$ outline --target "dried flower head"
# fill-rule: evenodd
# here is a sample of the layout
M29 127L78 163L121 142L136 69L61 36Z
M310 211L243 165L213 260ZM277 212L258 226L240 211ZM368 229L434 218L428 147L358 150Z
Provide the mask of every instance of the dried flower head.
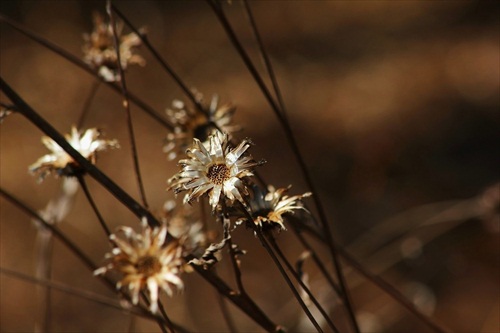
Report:
M142 233L136 233L132 228L122 227L114 234L110 235L110 240L116 246L106 256L110 261L107 265L96 270L93 275L103 274L109 271L117 272L123 277L116 284L117 289L127 287L131 295L133 304L137 305L139 301L139 293L144 290L150 295L150 309L152 313L157 313L159 292L163 290L167 295L172 296L174 287L180 291L183 287L183 283L179 276L182 271L183 260L182 255L182 247L177 240L167 241L167 229L166 224L153 229L147 225L147 220L142 219Z
M56 142L49 137L43 136L42 142L52 153L45 155L29 167L30 173L38 173L40 181L44 179L48 174L53 173L57 176L73 176L78 172L84 172L70 155L65 152ZM95 128L87 129L82 136L75 126L72 125L71 134L66 134L65 137L69 144L91 163L95 163L96 159L96 152L111 148L119 148L118 140L106 140L98 139L101 134L99 130Z
M193 108L186 106L185 103L179 100L174 100L171 108L166 110L167 116L174 127L173 131L167 134L166 141L163 150L167 155L169 160L173 160L180 154L184 154L194 137L204 142L214 130L218 129L226 133L232 133L240 129L237 125L232 124L233 113L237 110L234 106L227 104L219 105L219 99L217 95L214 95L209 106L206 107L207 112L205 113ZM200 102L203 106L201 94L198 98Z
M214 211L221 198L221 194L232 201L237 200L246 206L246 203L243 197L247 192L245 187L241 180L242 178L252 176L250 169L263 163L254 161L251 156L244 156L245 151L251 146L248 140L243 140L236 148L232 149L228 146L228 135L218 131L209 136L208 140L205 144L195 138L192 145L187 151L188 159L184 159L179 161L182 170L168 180L170 185L168 189L173 189L176 194L182 191L189 191L184 198L184 203L189 203L206 193L209 195L209 202Z
M113 30L111 24L104 21L101 15L96 13L94 16L94 30L89 34L84 34L84 39L85 43L83 47L84 57L84 61L93 68L98 70L99 75L109 82L120 81L120 76L114 39ZM121 65L124 70L130 65L138 64L144 66L146 61L141 56L134 53L134 49L141 45L141 39L134 33L121 36L123 25L121 23L117 25L116 33L119 38L120 58Z
M307 211L302 204L302 199L311 195L310 191L301 195L289 196L284 194L292 187L275 189L273 186L269 185L267 191L263 191L260 187L253 186L253 196L249 203L250 209L252 213L253 221L256 225L262 228L267 227L271 227L274 225L279 225L282 230L286 230L284 224L283 215L287 213L292 213L296 210L301 209ZM239 224L247 220L246 216L237 220L238 225Z

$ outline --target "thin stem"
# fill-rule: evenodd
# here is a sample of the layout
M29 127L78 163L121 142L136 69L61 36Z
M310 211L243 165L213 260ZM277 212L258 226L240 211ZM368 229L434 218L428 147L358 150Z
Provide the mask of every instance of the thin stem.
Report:
M101 214L96 205L88 189L88 187L85 180L83 175L79 173L76 177L88 201L96 215L101 226L105 232L107 236L108 239L110 235L111 235L111 233Z
M117 59L117 64L120 75L120 80L123 98L123 106L126 112L127 127L128 129L133 161L134 169L143 205L147 210L148 206L140 170L139 162L132 118L129 100L129 96L126 83L125 74L121 61L120 44L116 30L116 24L111 8L111 0L108 0L106 6L109 17L114 39L114 43Z
M345 250L339 247L339 256L340 256L345 260L346 264L363 276L369 281L378 287L394 300L407 309L415 316L422 320L422 322L430 328L439 333L451 332L448 328L432 319L418 310L415 305L396 289L393 287L382 278L372 273L360 263ZM325 239L311 229L303 229L319 240L324 243L327 241ZM300 232L295 233L299 239L303 238ZM293 223L294 229L299 227Z
M53 243L52 233L42 225L38 225L36 252L37 256L36 263L36 271L35 276L40 279L50 280L51 278L52 265ZM42 332L50 332L51 302L51 290L50 286L39 286L38 291L40 315L39 320L39 325L36 322L35 331L39 327Z
M90 109L90 105L96 94L100 85L101 81L94 81L92 84L89 94L86 99L82 108L80 115L76 124L77 128L79 129L82 127Z
M94 271L97 267L87 255L86 255L70 240L57 228L43 219L41 216L32 209L27 206L18 199L0 187L0 194L10 202L33 218L37 221L41 223L44 227L51 231L55 237L56 237L78 257L84 264L89 270Z
M318 193L313 183L307 167L300 151L295 137L288 121L274 100L251 60L239 41L224 13L219 3L213 0L207 0L223 27L233 45L236 49L258 85L271 107L279 121L285 133L286 138L299 165L303 176L311 192ZM334 265L335 270L342 292L342 297L348 313L349 318L355 332L359 333L359 328L355 317L351 299L341 267L337 249L332 237L330 227L321 201L318 195L314 195L313 198L325 233L327 244L330 250Z
M240 293L246 294L245 293L245 289L242 280L242 276L240 268L240 263L238 259L233 246L232 237L229 237L228 242L229 248L228 252L229 252L234 273L237 284L239 294ZM220 219L221 217L223 224L225 219L227 219L227 216L225 216L226 212L228 211L226 206L225 201L222 201L222 212L220 216Z
M139 31L127 18L117 7L112 4L111 7L112 9L139 38L146 47L153 55L155 59L159 62L161 66L172 78L191 101L201 113L207 114L207 110L202 106L200 102L182 80L180 77L167 62L152 45L149 41L147 36Z
M225 322L230 332L235 333L239 332L238 331L234 322L233 318L230 313L229 309L226 303L226 299L219 293L215 291L215 297L217 298L220 309Z
M251 298L244 294L239 294L234 291L217 276L205 270L201 267L196 265L191 265L192 268L205 278L205 280L213 286L223 295L244 312L264 329L269 332L283 332L283 328L274 324L267 316L254 302ZM195 256L189 255L184 258L188 261L194 259Z
M286 118L286 109L273 68L267 52L259 32L248 0L242 0L246 12L253 32L259 48L259 50L263 58L265 66L272 84L276 97L282 113Z
M330 274L323 263L319 258L316 252L309 244L294 224L292 224L292 229L294 233L301 243L306 250L310 252L313 259L316 265L320 270L325 278L333 289L334 289L338 296L340 296L341 292L338 286L334 281Z
M452 332L443 325L438 323L434 320L430 319L429 317L418 310L414 303L408 300L396 289L390 284L378 276L371 273L367 270L360 264L349 254L344 250L340 249L340 254L348 264L370 281L371 281L380 288L384 291L399 303L406 308L430 328L439 333L447 333Z
M242 280L242 276L240 266L240 262L237 258L237 256L234 250L233 245L232 238L229 238L228 242L229 248L228 250L231 258L232 266L234 271L236 282L237 282L238 292L242 294L246 294L246 293Z
M171 333L175 333L176 331L174 323L172 322L167 314L165 309L161 301L158 301L158 305L160 312L165 320L166 324L169 329Z
M88 300L97 304L113 308L123 312L129 313L144 317L148 317L141 311L138 311L137 308L126 309L123 307L113 299L88 291L74 288L68 285L45 279L36 278L5 268L0 268L0 273L18 279L54 290L83 299Z
M75 56L59 46L42 37L12 20L0 14L0 22L4 22L19 32L48 49L82 69L106 84L116 92L121 93L121 89L119 85L113 82L105 81L98 73L98 71L92 68L86 63L78 57ZM156 121L168 129L173 131L174 126L164 118L150 106L140 99L140 98L129 92L130 101L137 105L142 110Z
M164 323L168 326L166 327L170 327L171 323L168 319L164 310L163 309L162 316L163 321L159 320L157 320L157 324L158 324L160 329L162 332L163 333L169 333L167 329L164 324ZM149 307L151 303L149 299L144 291L140 291L140 296L146 305ZM158 306L159 305L162 303L158 302Z
M278 255L280 259L284 262L287 268L292 274L296 280L307 294L313 303L320 312L330 327L333 331L338 333L340 332L331 319L328 314L314 296L306 284L302 280L298 274L290 263L285 256L276 242L273 236L269 232L267 235L267 239L271 245L273 249Z
M323 331L321 327L316 320L300 296L298 292L289 278L279 260L271 248L266 239L263 235L261 230L255 226L255 232L261 243L271 257L273 261L279 270L290 289L305 313L311 322L318 332L322 333Z

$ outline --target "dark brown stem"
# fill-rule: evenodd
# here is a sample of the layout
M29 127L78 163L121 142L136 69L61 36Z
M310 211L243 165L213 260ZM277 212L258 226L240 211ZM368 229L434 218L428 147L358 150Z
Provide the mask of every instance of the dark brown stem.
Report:
M261 54L267 71L273 87L274 92L282 113L286 117L287 112L285 106L273 68L267 52L259 32L248 0L242 0L246 12L253 32L259 48Z
M233 318L230 313L229 309L227 305L226 300L220 293L216 292L215 297L217 298L222 315L227 326L230 332L235 333L239 332L238 331L234 322Z
M306 250L310 252L313 259L316 265L320 270L325 278L333 289L334 289L338 296L340 296L341 292L338 286L333 279L330 274L321 260L318 256L316 252L309 244L295 224L292 224L292 229L294 233L301 243Z
M181 79L180 77L167 62L151 44L148 39L147 36L139 31L115 5L111 5L112 10L116 13L135 34L139 37L142 42L146 47L153 55L155 59L159 62L161 66L172 78L191 101L201 113L207 114L207 111L196 98L191 91Z
M37 213L8 192L1 188L0 189L0 194L10 202L40 223L46 228L51 231L54 236L56 237L67 247L84 263L87 268L93 272L97 267L88 256L83 253L78 247L54 226L46 221Z
M116 24L111 8L111 0L108 0L106 8L110 19L110 26L111 24L114 40L114 44L117 57L117 64L120 75L120 81L123 98L123 106L126 112L127 129L128 129L131 148L134 170L143 206L148 210L148 206L141 174L140 169L137 149L131 112L130 108L129 95L126 83L125 74L121 61L120 44L116 30Z
M257 227L255 227L254 230L261 243L271 257L276 266L279 270L287 284L289 288L292 292L294 296L297 300L302 309L318 332L322 333L323 331L321 327L317 322L313 315L311 313L307 306L302 299L294 286L292 282L286 273L283 267L268 243L266 239L263 235L261 230Z
M233 247L233 243L231 237L228 241L229 249L228 249L230 256L235 276L236 282L237 282L238 292L242 294L246 294L246 293L242 280L242 276L239 261Z
M298 274L282 252L276 241L272 235L269 232L267 235L267 239L271 245L273 249L278 255L282 262L284 262L286 266L289 271L294 277L301 287L307 294L313 303L320 312L330 327L334 332L338 333L340 332L331 319L328 314L314 296L306 284L302 280Z
M264 329L269 332L282 332L283 328L274 324L260 308L256 305L252 299L243 294L239 294L233 290L218 277L210 272L205 270L201 267L196 265L192 265L193 269L197 271L208 282L218 290L218 291L250 317ZM188 261L195 258L191 255L184 258Z
M421 312L416 307L414 303L408 300L396 289L391 285L377 275L371 273L367 270L360 264L349 254L345 250L341 249L340 253L349 266L353 267L359 273L372 282L397 301L423 322L423 323L436 332L441 333L450 333L451 331L443 325L438 323L434 320L431 319L426 315Z
M107 236L108 239L111 234L111 233L97 207L89 191L85 180L83 175L80 174L76 176L76 177L88 201L96 215L101 225Z
M97 92L100 85L101 81L94 81L91 87L91 89L88 96L85 101L81 112L76 125L79 130L82 127L87 116L90 108L91 103Z

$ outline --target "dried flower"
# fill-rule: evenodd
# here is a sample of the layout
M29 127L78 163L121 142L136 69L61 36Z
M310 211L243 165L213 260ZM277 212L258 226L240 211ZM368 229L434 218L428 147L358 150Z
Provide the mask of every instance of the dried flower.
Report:
M93 68L98 70L99 75L109 82L120 81L120 76L114 39L113 30L111 24L105 22L101 15L96 13L94 16L94 29L91 34L84 34L84 39L85 43L83 47L84 57L84 61ZM134 48L141 46L141 39L134 33L121 36L123 24L117 25L116 33L119 38L120 58L121 65L124 70L130 65L137 64L141 66L145 66L145 60L140 55L134 54Z
M110 261L107 265L96 270L93 275L99 275L111 271L117 272L122 275L122 279L116 283L117 289L127 287L131 295L133 304L137 305L139 301L139 295L142 290L146 290L150 297L150 309L152 313L157 313L159 292L163 290L167 295L172 296L174 287L181 291L183 283L179 276L182 271L182 247L177 240L167 241L167 229L166 225L152 229L143 218L142 223L142 233L137 233L130 227L120 227L116 233L111 235L110 240L116 246L106 256Z
M209 195L209 202L214 211L221 198L221 193L231 201L237 200L246 206L243 196L247 193L245 187L242 182L242 178L252 176L250 169L264 162L254 162L251 156L242 156L250 146L249 140L243 140L236 148L232 149L228 146L228 135L217 131L208 138L207 147L199 140L195 138L192 145L187 151L188 159L184 159L179 161L182 170L168 180L170 185L168 189L174 189L176 194L182 191L189 191L184 198L184 203L191 202L206 193Z
M167 134L166 140L163 150L167 155L169 160L173 160L180 154L184 154L186 150L194 138L204 141L214 130L218 129L226 133L231 133L240 130L238 126L232 124L233 113L237 110L234 106L227 104L219 105L218 95L214 95L209 106L205 108L208 112L204 113L194 108L186 107L185 103L179 100L174 100L171 107L166 112L170 122L175 125L173 131ZM201 94L198 98L202 106Z
M43 136L42 143L53 153L45 155L29 167L30 173L38 173L40 182L50 173L54 173L58 176L74 176L76 172L83 172L73 158L68 154L53 140L49 137ZM65 137L69 144L91 163L95 163L97 151L101 151L110 148L119 148L118 140L104 140L98 139L101 133L97 128L87 129L82 136L75 126L72 126L71 135L66 134Z
M250 209L252 213L253 221L256 225L262 228L266 226L272 226L273 223L279 225L282 230L286 230L282 214L291 213L299 209L306 210L302 203L302 198L310 196L310 192L299 195L291 196L283 195L292 187L275 189L273 186L269 185L267 191L263 191L260 187L253 186L253 195L252 200L249 201ZM246 216L237 220L238 225L239 224L247 220Z

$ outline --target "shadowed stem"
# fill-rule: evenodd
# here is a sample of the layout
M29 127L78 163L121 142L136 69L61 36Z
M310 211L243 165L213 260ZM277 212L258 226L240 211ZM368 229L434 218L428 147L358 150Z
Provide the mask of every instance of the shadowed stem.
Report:
M143 317L147 319L152 319L137 308L126 309L123 307L113 299L88 291L74 288L68 285L45 279L41 279L32 277L19 272L4 268L0 268L0 273L8 276L51 289L65 294L70 295L83 299L124 312Z
M405 307L425 324L436 332L443 333L450 333L451 331L443 325L438 323L424 314L416 307L414 303L405 298L401 293L390 284L378 276L369 272L360 264L349 254L345 250L340 249L340 254L348 264L366 278L371 281L378 286L388 294L398 301L398 303Z
M236 328L236 326L232 316L227 305L226 300L220 293L216 292L215 293L215 297L217 298L222 315L227 326L230 332L235 333L239 332Z
M97 267L88 256L83 253L78 247L54 226L46 221L37 213L32 209L27 206L15 197L6 191L2 188L0 188L0 194L10 202L27 214L39 222L46 228L51 231L54 236L56 237L78 257L84 264L87 268L93 272Z
M175 333L173 329L171 329L172 324L165 311L160 301L158 299L158 305L163 318L166 325L171 331L171 333ZM140 291L140 296L146 305L149 307L151 303L149 299L144 291ZM160 328L162 332L163 333L170 333L162 322L158 322Z
M196 265L191 265L195 271L204 277L206 281L213 285L218 291L255 321L257 323L268 332L284 332L284 330L281 326L275 325L259 307L255 304L253 300L246 295L236 293L219 278L215 275L205 270L201 267ZM185 258L188 262L196 257L189 255Z
M416 308L417 307L400 292L382 278L372 273L361 264L345 250L339 247L339 255L343 258L347 265L352 268L372 283L378 287L394 300L408 310L430 328L436 332L441 333L446 333L451 331L442 324L436 322L436 320L429 317ZM327 241L317 233L310 229L306 229L306 231L319 240L324 243ZM297 235L299 239L304 238L298 230ZM293 225L294 229L298 228L294 223Z
M75 56L59 46L51 42L10 19L0 14L0 22L4 22L19 32L48 49L82 69L110 87L116 92L121 93L121 88L118 84L104 80L98 73L98 71L92 68L86 63L78 57ZM174 126L164 118L150 106L129 91L129 96L130 100L151 117L169 130L173 130Z
M259 32L248 0L242 0L246 12L253 32L259 48L259 50L263 58L265 66L272 84L275 95L281 110L282 114L286 117L286 110L285 106L273 68L267 52Z
M235 277L237 283L238 291L241 294L247 295L242 281L242 276L240 268L240 263L238 259L237 260L237 255L233 246L232 237L229 237L228 240L229 249L228 250ZM220 215L221 221L224 225L224 221L227 221L228 217L225 215L228 210L227 209L225 201L223 199L222 204L222 212Z
M238 292L242 294L246 294L246 293L242 280L242 276L240 266L240 262L238 258L237 260L237 254L235 253L235 249L233 246L232 238L229 238L228 241L229 248L228 250L230 255L233 268L238 289Z
M117 64L120 75L120 80L123 98L123 106L126 112L126 117L132 154L134 169L139 190L143 205L148 210L148 206L140 170L139 162L132 118L130 107L129 98L126 82L125 75L121 61L120 42L116 30L116 24L111 8L111 0L108 0L106 6L107 12L109 16L114 39L114 43L117 59Z
M275 114L285 133L285 135L300 168L305 181L311 191L317 194L315 187L299 148L294 134L288 121L284 114L274 100L248 55L244 49L226 17L219 3L214 0L207 0L223 27L232 43L252 75ZM340 287L342 291L341 297L343 298L344 302L350 321L355 332L359 333L359 329L345 279L340 262L337 249L332 237L330 227L322 204L318 195L314 195L313 199L315 203L326 238L327 244L330 250L333 261L336 274L338 278Z
M201 113L207 114L207 110L205 110L199 101L192 92L186 85L179 76L167 62L151 44L148 39L147 35L140 32L121 12L117 7L111 4L111 8L140 39L142 42L160 64L163 69L168 73L181 89Z
M169 329L171 333L175 333L176 331L174 323L172 322L167 314L165 309L163 305L159 299L158 301L158 307L160 311L160 312L165 320L166 324Z
M52 232L42 225L38 223L37 234L36 249L35 251L37 255L36 262L36 270L35 274L36 278L40 279L51 280L53 244ZM40 311L38 320L35 324L35 331L50 332L51 302L51 286L40 286L37 288L38 294L39 307Z
M97 217L101 226L105 232L107 236L108 239L111 234L111 233L97 207L89 191L85 180L83 175L79 173L76 177L85 195Z
M298 274L294 269L281 250L271 233L267 233L267 239L271 245L273 249L278 255L285 264L288 270L290 271L301 287L307 294L313 303L320 312L330 327L334 332L338 333L340 332L331 319L328 314L314 296L306 284L302 280Z
M341 292L339 288L333 279L314 249L310 245L301 233L301 231L297 228L295 224L292 224L292 229L294 233L301 243L306 250L310 252L313 259L316 265L320 270L325 278L333 289L334 289L338 296L340 296Z
M88 112L90 108L91 103L97 92L100 85L101 81L94 81L92 84L91 89L87 98L86 99L80 115L76 125L79 130L82 127L85 120L88 114Z
M287 284L290 289L305 313L311 322L318 332L323 333L323 330L309 310L307 306L302 299L291 281L285 271L279 260L268 243L259 227L255 227L254 230L262 245L266 250L271 257L275 265L279 270ZM253 224L253 220L249 222Z

